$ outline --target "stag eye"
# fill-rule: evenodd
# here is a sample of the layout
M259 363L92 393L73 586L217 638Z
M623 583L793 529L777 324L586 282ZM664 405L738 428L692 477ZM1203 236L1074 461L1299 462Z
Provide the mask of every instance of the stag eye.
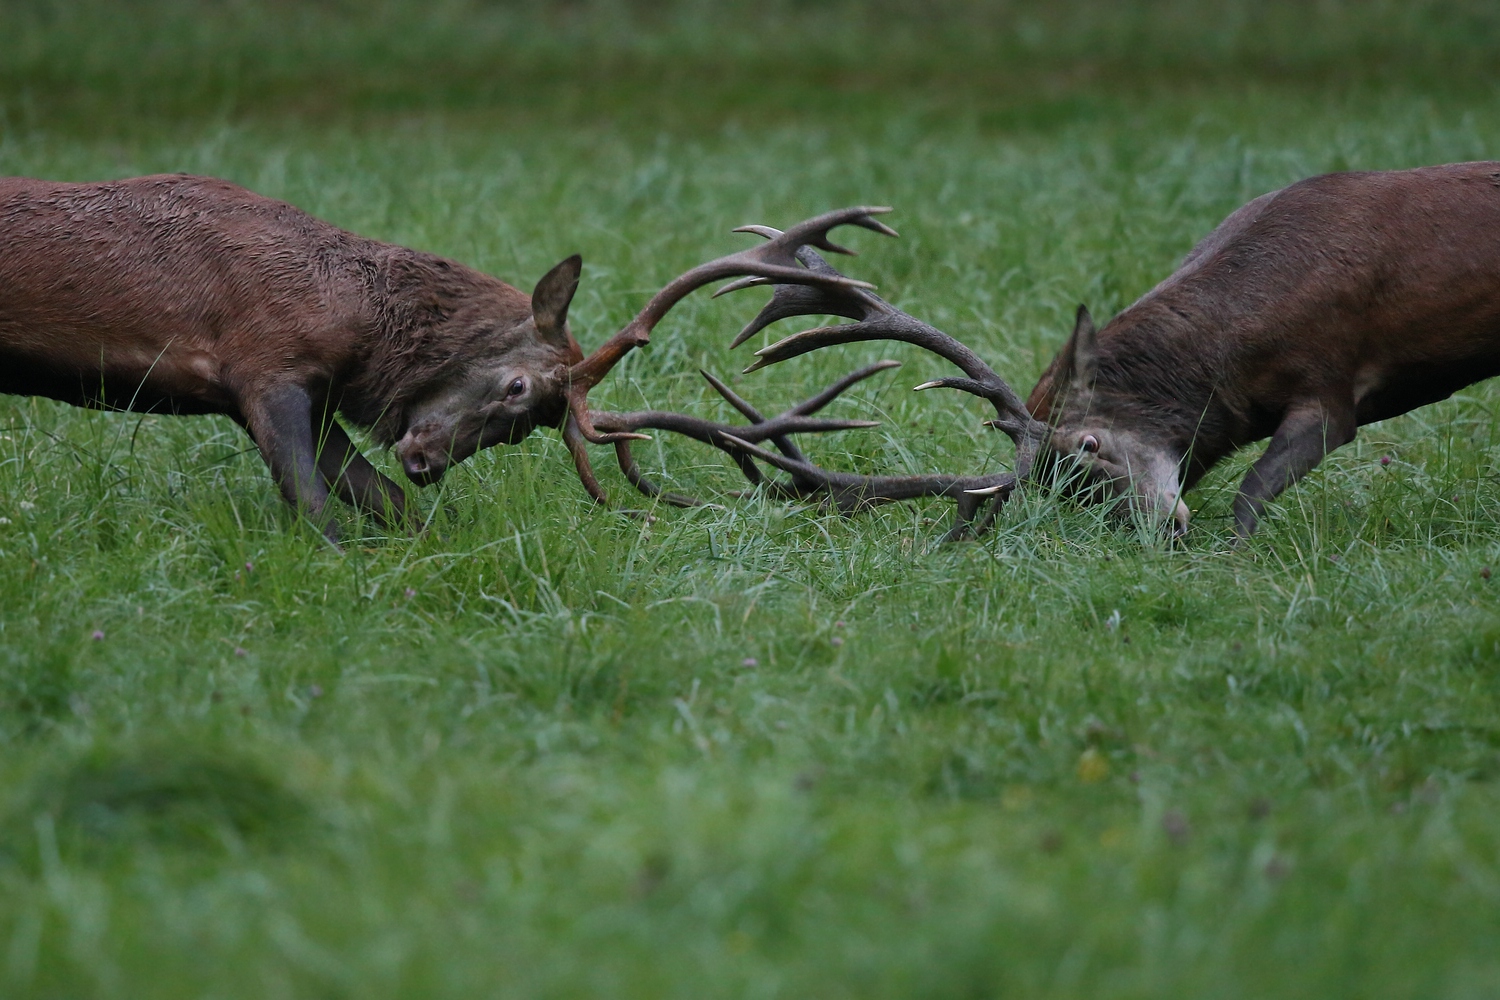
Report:
M523 394L526 390L526 382L524 378L518 377L511 382L506 393L506 398L512 398Z
M1090 434L1083 437L1080 443L1080 450L1086 454L1095 454L1099 451L1100 443L1096 436Z

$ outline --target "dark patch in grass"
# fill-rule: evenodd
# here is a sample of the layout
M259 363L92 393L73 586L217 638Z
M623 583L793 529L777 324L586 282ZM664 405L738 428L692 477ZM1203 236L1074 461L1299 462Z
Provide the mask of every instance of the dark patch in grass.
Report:
M193 746L165 744L137 749L98 749L36 780L31 794L0 829L0 852L16 858L36 860L49 826L59 852L86 859L149 847L232 853L251 847L275 847L286 843L309 819L309 807L258 764L241 756Z

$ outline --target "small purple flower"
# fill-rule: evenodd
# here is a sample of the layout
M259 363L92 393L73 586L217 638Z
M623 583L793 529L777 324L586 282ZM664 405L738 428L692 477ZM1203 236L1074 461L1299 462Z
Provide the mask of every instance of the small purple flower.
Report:
M407 600L412 600L417 594L417 592L414 588L408 587L404 591L404 595Z
M253 562L247 561L245 562L244 567L246 573L252 573L254 570Z
M102 641L105 637L104 631L95 629L92 633L91 637L93 641Z
M247 655L247 651L242 647L236 646L233 652L234 656L239 657L243 657Z
M745 657L741 662L740 667L747 669L753 669L758 667L759 663L758 659L754 657Z
M1392 460L1391 456L1387 455L1383 455L1380 460L1380 464L1384 467L1389 466Z

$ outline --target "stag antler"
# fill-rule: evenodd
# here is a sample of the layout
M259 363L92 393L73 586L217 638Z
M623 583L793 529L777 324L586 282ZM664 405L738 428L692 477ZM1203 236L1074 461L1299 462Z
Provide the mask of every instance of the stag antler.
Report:
M897 233L870 217L890 209L863 207L827 213L782 232L762 225L738 228L767 238L767 244L701 265L678 278L655 296L639 316L591 356L570 369L582 391L570 396L570 417L564 433L586 489L601 502L607 501L588 463L585 441L614 444L622 472L643 493L683 507L697 504L694 498L664 492L639 472L628 442L645 437L635 432L648 427L680 433L723 450L734 460L751 484L784 498L824 497L844 511L867 505L930 496L947 496L958 501L957 517L948 538L986 531L1019 478L1026 475L1045 437L1046 425L1034 420L1013 390L964 344L888 304L873 293L871 285L842 275L811 247L853 256L853 252L829 242L827 231L846 222L894 237ZM621 414L589 413L584 400L587 392L630 347L638 346L666 312L692 290L725 277L737 277L714 295L760 285L774 285L772 299L732 342L732 348L778 320L801 315L841 315L856 323L804 331L763 349L746 373L825 346L874 339L902 340L936 353L957 365L967 377L930 381L915 388L952 387L973 393L993 402L998 417L986 423L1010 434L1018 448L1017 472L975 476L882 477L827 471L808 461L789 435L877 426L869 421L812 419L812 415L854 384L900 363L885 360L851 374L820 393L769 420L708 372L701 373L751 424L735 427L667 411L640 411ZM791 479L766 483L754 459L789 473ZM758 444L769 440L778 450L772 453ZM989 508L977 525L973 521L987 503Z

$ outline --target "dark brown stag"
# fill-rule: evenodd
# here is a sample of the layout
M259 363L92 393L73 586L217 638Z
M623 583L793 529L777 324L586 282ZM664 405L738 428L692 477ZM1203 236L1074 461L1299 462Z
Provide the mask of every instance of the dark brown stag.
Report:
M1031 411L1054 426L1046 456L1076 456L1086 476L1185 531L1189 513L1180 496L1228 453L1268 436L1272 441L1244 479L1234 505L1236 535L1252 534L1265 504L1316 466L1328 452L1354 439L1356 427L1407 412L1500 373L1500 162L1476 162L1399 171L1339 173L1314 177L1257 198L1236 211L1194 248L1178 270L1099 330L1082 308L1074 332L1030 395Z
M481 448L520 441L536 427L564 424L565 438L591 495L604 499L585 456L585 442L613 444L634 484L655 493L630 460L628 443L649 427L680 431L729 451L754 482L756 458L788 470L791 480L768 488L787 496L829 495L842 507L934 494L959 498L961 532L985 495L1004 498L1013 477L868 477L826 472L808 463L789 435L866 425L811 416L839 392L884 366L864 370L780 417L766 420L720 385L752 424L732 429L672 413L589 414L586 393L686 295L703 284L728 278L776 285L774 300L752 328L798 313L836 313L861 322L788 341L779 358L834 342L885 336L917 343L956 361L968 378L945 382L994 400L1001 425L1032 455L1040 439L1015 394L963 346L891 308L858 282L836 274L809 247L833 250L827 230L846 223L888 233L867 208L830 213L781 233L756 228L769 242L693 269L664 288L633 321L586 359L569 330L566 316L582 270L577 255L554 266L529 297L497 279L436 256L355 236L289 206L220 180L173 174L86 185L0 178L0 390L94 407L180 414L227 414L250 432L286 499L336 537L325 507L331 491L384 521L404 518L405 493L357 452L336 415L393 446L408 478L424 486Z

